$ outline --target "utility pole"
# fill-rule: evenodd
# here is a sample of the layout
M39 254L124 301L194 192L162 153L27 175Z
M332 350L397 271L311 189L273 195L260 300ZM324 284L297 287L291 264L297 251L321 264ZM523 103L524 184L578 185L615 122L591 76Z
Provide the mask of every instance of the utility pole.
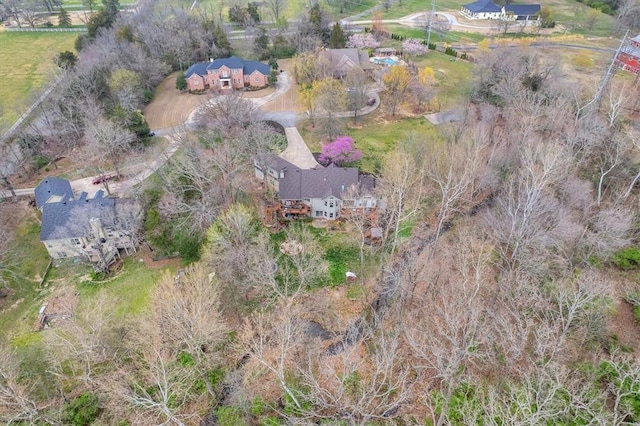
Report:
M432 0L432 6L431 11L429 15L428 22L428 26L427 28L428 32L427 39L427 48L429 48L430 42L433 23L433 21L435 17L435 0Z
M620 52L624 46L630 30L627 30L612 60L608 68L606 73L600 82L596 93L594 97L585 107L592 105L599 107L603 93L607 88L615 72L615 68L618 56L619 56Z

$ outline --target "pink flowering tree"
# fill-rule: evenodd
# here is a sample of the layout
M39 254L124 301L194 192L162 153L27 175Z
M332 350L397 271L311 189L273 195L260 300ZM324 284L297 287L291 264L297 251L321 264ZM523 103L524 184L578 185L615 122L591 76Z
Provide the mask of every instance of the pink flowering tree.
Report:
M408 54L414 56L420 55L425 53L428 51L428 47L424 44L422 40L410 38L403 41L402 46L403 51Z
M374 49L379 47L380 43L375 38L373 34L369 33L358 33L350 36L346 44L346 48L369 49Z
M319 157L319 161L324 165L327 165L333 163L339 166L349 163L355 162L361 159L362 155L361 151L355 148L353 138L346 136L340 136L334 141L323 146L322 151Z

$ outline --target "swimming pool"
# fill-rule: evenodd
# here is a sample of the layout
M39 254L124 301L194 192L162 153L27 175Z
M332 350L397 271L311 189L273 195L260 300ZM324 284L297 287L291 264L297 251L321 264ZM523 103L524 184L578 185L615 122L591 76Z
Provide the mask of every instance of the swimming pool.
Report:
M391 57L374 57L370 58L371 63L372 62L379 65L383 65L390 66L397 65L399 64L399 60L395 58Z

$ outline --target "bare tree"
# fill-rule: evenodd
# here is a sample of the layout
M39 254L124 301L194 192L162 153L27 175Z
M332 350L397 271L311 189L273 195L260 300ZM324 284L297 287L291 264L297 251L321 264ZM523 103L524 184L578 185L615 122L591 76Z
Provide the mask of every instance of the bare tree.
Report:
M174 354L182 353L190 355L194 366L212 398L218 398L208 373L219 364L220 360L219 348L226 338L227 328L221 314L219 285L214 273L210 272L202 265L197 265L187 269L183 275L174 276L167 274L160 280L154 292L153 301L156 314L156 325L162 332L161 336L164 348Z
M401 408L410 398L415 377L411 367L400 354L400 342L398 330L383 330L382 325L374 320L374 324L365 325L365 343L351 346L337 355L329 356L325 353L310 353L307 369L302 374L303 382L310 390L308 395L312 408L314 417L346 422L351 425L363 425L378 421L391 421L399 415Z
M418 212L423 194L424 172L420 157L417 152L413 152L405 147L398 149L390 154L384 166L378 187L378 197L383 201L380 215L380 219L384 232L384 241L390 245L390 251L392 255L396 250L401 230L407 221L411 220Z
M88 145L87 148L92 156L99 159L106 157L118 176L120 174L120 164L122 155L132 148L132 144L135 140L135 136L132 132L109 120L101 117L95 118L85 120L85 127L86 131L85 136ZM98 169L104 173L104 169L98 164Z
M369 97L369 92L373 83L372 82L360 67L355 67L348 71L345 81L347 88L347 97L349 109L353 112L354 121L357 121L360 110L365 106Z
M438 150L434 149L428 156L429 160L426 170L427 175L439 189L440 195L440 208L438 214L436 232L433 245L436 245L445 224L451 217L453 213L458 212L471 197L473 192L473 185L482 160L482 154L485 144L483 135L477 134L472 137L465 138L457 144L451 142L447 143Z
M599 152L599 156L597 157L599 174L597 188L597 205L599 206L601 203L603 195L603 189L605 178L621 165L628 151L629 145L629 141L626 136L618 133L612 135L610 140L603 143L600 147Z
M283 11L285 10L286 6L286 0L266 0L266 6L270 11L274 22L279 20Z
M47 414L47 409L54 405L57 401L49 401L44 404L37 401L31 394L31 387L28 380L25 379L20 369L17 357L3 340L0 344L0 421L4 421L6 425L27 423L32 424L40 423L53 425L57 423L55 418L50 418Z
M246 322L239 335L239 340L242 350L247 351L253 360L268 371L276 380L279 386L291 400L295 410L299 413L305 413L303 395L293 387L287 379L289 371L293 371L295 363L294 354L298 348L301 334L300 323L293 318L293 306L283 299L279 306L274 310L272 316L263 311L256 314Z
M78 309L73 318L60 319L56 322L56 326L47 332L46 339L49 349L49 355L56 375L73 380L80 380L85 386L96 387L102 378L100 366L113 362L125 354L124 339L126 332L114 317L114 311L111 307L114 301L102 290L88 305ZM71 316L74 308L69 305L67 315Z

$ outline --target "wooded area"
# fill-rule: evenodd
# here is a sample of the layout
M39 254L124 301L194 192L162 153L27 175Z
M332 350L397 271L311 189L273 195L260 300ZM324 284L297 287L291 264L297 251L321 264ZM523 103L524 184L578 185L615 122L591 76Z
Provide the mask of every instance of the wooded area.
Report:
M264 160L284 142L280 130L260 119L254 103L237 95L222 96L198 110L189 126L174 129L171 140L179 149L155 175L134 191L145 212L144 239L163 256L178 252L188 265L165 273L155 282L141 312L118 314L118 301L97 283L71 316L42 331L30 345L17 346L9 335L0 338L0 420L8 424L211 425L280 425L487 424L491 425L584 424L628 425L640 423L640 214L640 85L636 79L617 76L601 83L599 92L565 70L552 52L525 48L495 49L482 55L469 82L459 121L441 124L432 141L421 134L395 140L376 174L375 196L384 202L375 219L382 232L377 245L365 237L370 218L356 212L340 222L344 232L327 233L305 220L289 222L281 231L264 225L262 190L253 178L254 161ZM166 76L193 63L228 55L232 47L214 11L140 2L138 13L119 14L104 9L95 31L80 39L77 61L62 71L60 83L42 109L42 117L14 138L21 152L10 157L12 169L28 175L38 156L74 155L102 176L107 169L118 171L153 148L151 131L140 111ZM290 34L279 34L290 49L297 51L296 74L311 125L331 141L340 135L346 120L334 115L353 102L361 106L372 83L361 72L345 76L355 95L349 99L314 50L330 39L329 17L316 4ZM394 67L382 78L388 90L381 96L387 120L400 120L402 103L424 104L435 95L434 70L425 68L411 77L407 68ZM0 288L9 289L24 253L10 249L16 231L11 223L0 221ZM334 259L348 257L358 279L350 285ZM265 2L274 21L281 19L284 1ZM283 242L294 242L295 250L282 250ZM358 107L353 107L353 123L358 123ZM356 162L365 151L343 161Z

